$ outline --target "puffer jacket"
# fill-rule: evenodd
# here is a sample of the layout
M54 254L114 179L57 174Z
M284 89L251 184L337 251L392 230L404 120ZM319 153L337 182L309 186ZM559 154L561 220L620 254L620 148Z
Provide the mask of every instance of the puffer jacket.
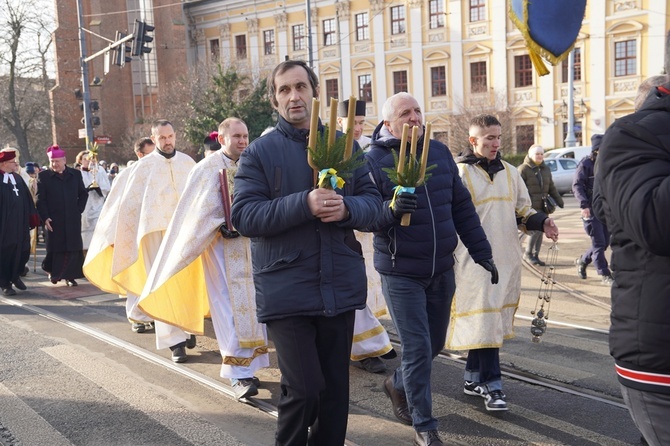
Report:
M393 152L399 150L400 140L390 135L381 122L373 133L370 149L366 154L371 173L384 202L382 215L370 230L374 231L374 263L378 273L420 278L429 278L444 273L453 267L454 261L453 253L460 237L475 262L492 258L492 252L469 193L462 183L456 165L448 148L438 141L431 140L429 146L428 165L437 165L426 184L417 188L415 192L418 196L416 211L412 214L410 226L403 227L393 215L389 205L393 195L395 186L382 169L395 167ZM422 136L418 142L418 157L420 158L424 140Z
M549 195L554 199L560 208L564 208L564 202L562 198L555 187L549 167L543 161L539 166L528 156L526 156L523 163L518 168L520 174L528 190L531 199L532 207L536 210L543 211L543 196Z
M381 199L364 166L355 171L353 176L338 193L344 195L344 202L350 214L346 220L335 223L324 223L312 215L307 203L307 196L313 187L313 171L307 163L306 139L308 131L297 129L280 117L275 131L257 139L242 153L234 182L234 196L232 208L232 222L240 234L251 238L251 253L257 305L257 317L260 322L292 316L334 316L347 311L364 308L366 302L367 282L364 258L353 234L353 228L363 228L372 225L381 211Z
M593 209L597 218L607 226L610 232L612 253L610 265L613 271L612 303L610 337L610 351L615 360L619 380L623 385L640 390L670 394L670 232L668 228L667 213L670 208L670 125L670 84L652 90L640 111L616 120L605 133L596 162Z

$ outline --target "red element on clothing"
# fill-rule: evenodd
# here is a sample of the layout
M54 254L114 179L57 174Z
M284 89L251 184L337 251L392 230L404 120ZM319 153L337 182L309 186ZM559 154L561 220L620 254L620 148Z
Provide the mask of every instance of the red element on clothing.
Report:
M665 94L670 94L670 90L669 90L663 86L657 86L658 90Z
M618 375L629 380L647 384L650 384L666 386L670 386L670 375L666 375L655 373L636 371L629 369L624 368L618 365L615 365L615 368Z
M4 162L9 161L15 158L16 156L16 152L7 150L9 151L0 151L0 162Z
M39 226L40 224L40 219L38 214L31 214L29 217L29 226L31 229Z
M218 132L216 131L214 131L209 134L209 139L210 137L213 141L217 141L218 139Z

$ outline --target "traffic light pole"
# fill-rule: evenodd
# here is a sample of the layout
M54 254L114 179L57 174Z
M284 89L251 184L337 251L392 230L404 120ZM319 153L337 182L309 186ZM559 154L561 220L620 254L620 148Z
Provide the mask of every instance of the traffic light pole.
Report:
M82 0L77 0L78 23L80 54L81 77L83 105L84 123L86 134L86 149L89 145L94 139L93 134L93 129L91 121L90 98L90 91L88 67L88 63L86 59L87 50L83 20L83 13Z

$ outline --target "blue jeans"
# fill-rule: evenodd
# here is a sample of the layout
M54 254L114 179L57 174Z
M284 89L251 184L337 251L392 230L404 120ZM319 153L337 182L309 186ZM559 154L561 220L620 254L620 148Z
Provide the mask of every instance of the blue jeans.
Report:
M502 382L499 358L499 348L483 348L470 350L467 358L464 376L465 381L469 381L478 384L487 386L488 391L502 390Z
M398 391L405 391L415 430L420 432L438 429L437 419L432 416L431 377L432 361L444 347L450 314L450 309L455 289L454 270L450 270L433 278L412 278L381 274L382 289L387 305L401 341L402 352L401 365L394 371L393 384Z
M584 220L583 224L585 231L591 238L591 246L581 258L582 262L587 265L593 262L599 275L605 275L606 276L611 274L605 254L605 252L609 245L609 233L607 227L594 217L588 220Z

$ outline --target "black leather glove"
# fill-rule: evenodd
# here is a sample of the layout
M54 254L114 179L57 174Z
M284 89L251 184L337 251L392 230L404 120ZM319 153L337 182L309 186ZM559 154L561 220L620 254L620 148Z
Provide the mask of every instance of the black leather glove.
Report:
M497 284L499 280L499 276L497 268L494 263L493 259L487 259L476 262L485 269L491 273L491 283L493 284Z
M392 208L392 212L395 218L400 219L405 214L411 214L416 210L417 206L417 195L413 193L407 192L400 192L397 196L395 200L394 204Z

